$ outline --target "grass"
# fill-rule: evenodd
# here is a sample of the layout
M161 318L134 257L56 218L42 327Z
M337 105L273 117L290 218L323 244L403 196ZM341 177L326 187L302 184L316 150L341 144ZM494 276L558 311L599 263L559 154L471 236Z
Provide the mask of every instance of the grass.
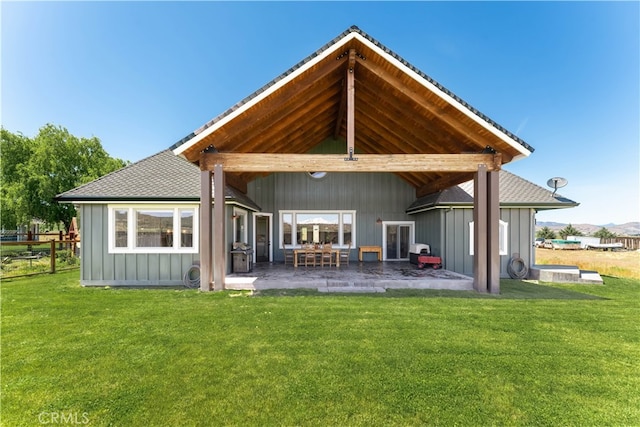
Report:
M464 292L402 291L379 295L326 295L307 292L253 296L240 292L202 293L192 290L149 290L80 288L77 271L2 282L2 426L36 425L56 413L92 426L240 425L244 426L285 425L561 425L565 426L640 425L640 323L640 281L605 277L605 285L539 285L511 280L502 281L502 294L497 297Z
M536 263L543 264L573 265L585 270L597 271L602 275L616 277L636 279L640 280L640 251L629 251L621 250L611 251L589 250L556 250L541 248L536 248Z

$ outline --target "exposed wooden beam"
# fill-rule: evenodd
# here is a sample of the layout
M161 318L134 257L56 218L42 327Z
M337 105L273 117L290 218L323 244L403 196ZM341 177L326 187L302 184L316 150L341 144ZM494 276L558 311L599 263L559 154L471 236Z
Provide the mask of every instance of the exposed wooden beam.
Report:
M448 112L453 108L449 105L443 108L430 103L425 96L421 95L418 91L413 90L398 78L387 71L382 67L374 63L374 61L360 61L359 59L358 64L388 83L401 93L423 108L431 112L443 123L450 128L463 135L468 139L474 141L478 141L480 145L490 145L494 144L495 139L484 136L483 132L479 132L480 125L475 124L472 126L462 123L460 120ZM509 160L506 155L504 160ZM488 131L484 133L488 134Z
M321 82L344 65L347 60L323 61L307 71L301 76L280 89L277 96L271 96L248 108L242 107L226 116L214 125L215 130L189 149L182 153L189 161L196 162L202 147L212 144L224 150L227 143L235 134L232 130L235 123L239 123L239 129L245 132L251 128L262 130L268 122L271 126L279 121L273 117L273 112L282 110L286 112L286 105L295 104L301 93L306 94L306 90L311 90L319 84L317 91L326 89ZM250 117L250 121L242 120ZM254 114L257 110L261 114Z
M473 178L473 174L447 174L435 179L420 187L416 187L416 197L419 198L445 189L469 180ZM493 166L488 168L489 171L498 171L501 169L502 161L502 154L500 153L493 154L494 159ZM465 156L470 154L460 154Z
M247 182L242 177L235 174L226 174L225 179L227 185L232 187L238 190L244 194L246 194L248 190Z
M431 194L435 193L467 181L473 178L473 173L463 173L459 174L448 174L439 178L437 178L432 181L417 188L416 189L416 198L418 198Z
M333 154L296 154L274 153L202 153L200 165L201 170L213 170L216 164L223 165L225 172L300 172L315 171L338 172L476 172L479 165L484 165L488 171L500 170L499 155L489 154L358 154L357 161L346 161L345 155Z
M356 53L355 49L350 49L349 54L347 74L347 149L347 153L351 159L355 151L355 73Z

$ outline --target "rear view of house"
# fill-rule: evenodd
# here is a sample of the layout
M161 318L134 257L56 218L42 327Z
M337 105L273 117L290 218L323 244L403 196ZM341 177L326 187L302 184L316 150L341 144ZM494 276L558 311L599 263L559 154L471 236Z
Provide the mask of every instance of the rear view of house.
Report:
M499 292L499 277L505 277L509 256L516 252L531 265L533 261L533 234L536 210L570 207L577 204L502 170L502 165L530 155L534 148L481 113L358 28L352 27L280 76L166 150L95 181L60 195L59 201L76 203L80 208L82 235L82 284L87 285L148 285L179 284L191 264L201 264L201 290L223 289L231 266L230 252L235 242L253 246L253 262L283 262L285 246L297 247L306 242L329 242L337 248L368 246L380 247L384 261L408 261L411 244L428 242L433 251L443 255L445 268L474 277L474 287L481 292Z

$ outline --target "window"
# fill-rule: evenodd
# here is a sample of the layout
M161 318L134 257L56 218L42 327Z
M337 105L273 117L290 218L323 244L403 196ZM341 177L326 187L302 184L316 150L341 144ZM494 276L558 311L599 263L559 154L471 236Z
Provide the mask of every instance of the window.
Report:
M242 209L234 208L233 215L233 228L234 242L243 243L248 243L248 228L247 211Z
M280 216L280 248L284 245L300 245L304 243L331 243L337 246L347 246L350 241L355 247L355 211L281 211Z
M501 220L499 220L499 255L508 255L507 241L508 235L508 223ZM469 223L470 237L470 255L474 255L474 223L473 221Z
M109 253L162 253L177 252L193 253L197 252L196 242L198 242L196 230L198 208L194 206L174 207L150 206L109 206L108 213Z

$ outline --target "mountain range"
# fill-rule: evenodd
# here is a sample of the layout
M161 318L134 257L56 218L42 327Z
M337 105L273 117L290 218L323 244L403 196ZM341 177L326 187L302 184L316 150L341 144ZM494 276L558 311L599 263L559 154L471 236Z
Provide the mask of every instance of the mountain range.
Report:
M603 227L619 236L636 236L640 235L640 222L631 222L623 224L607 224L603 225L585 224L570 224L576 229L580 231L587 236L592 235ZM536 230L546 227L557 232L570 225L565 223L539 221L536 224Z

